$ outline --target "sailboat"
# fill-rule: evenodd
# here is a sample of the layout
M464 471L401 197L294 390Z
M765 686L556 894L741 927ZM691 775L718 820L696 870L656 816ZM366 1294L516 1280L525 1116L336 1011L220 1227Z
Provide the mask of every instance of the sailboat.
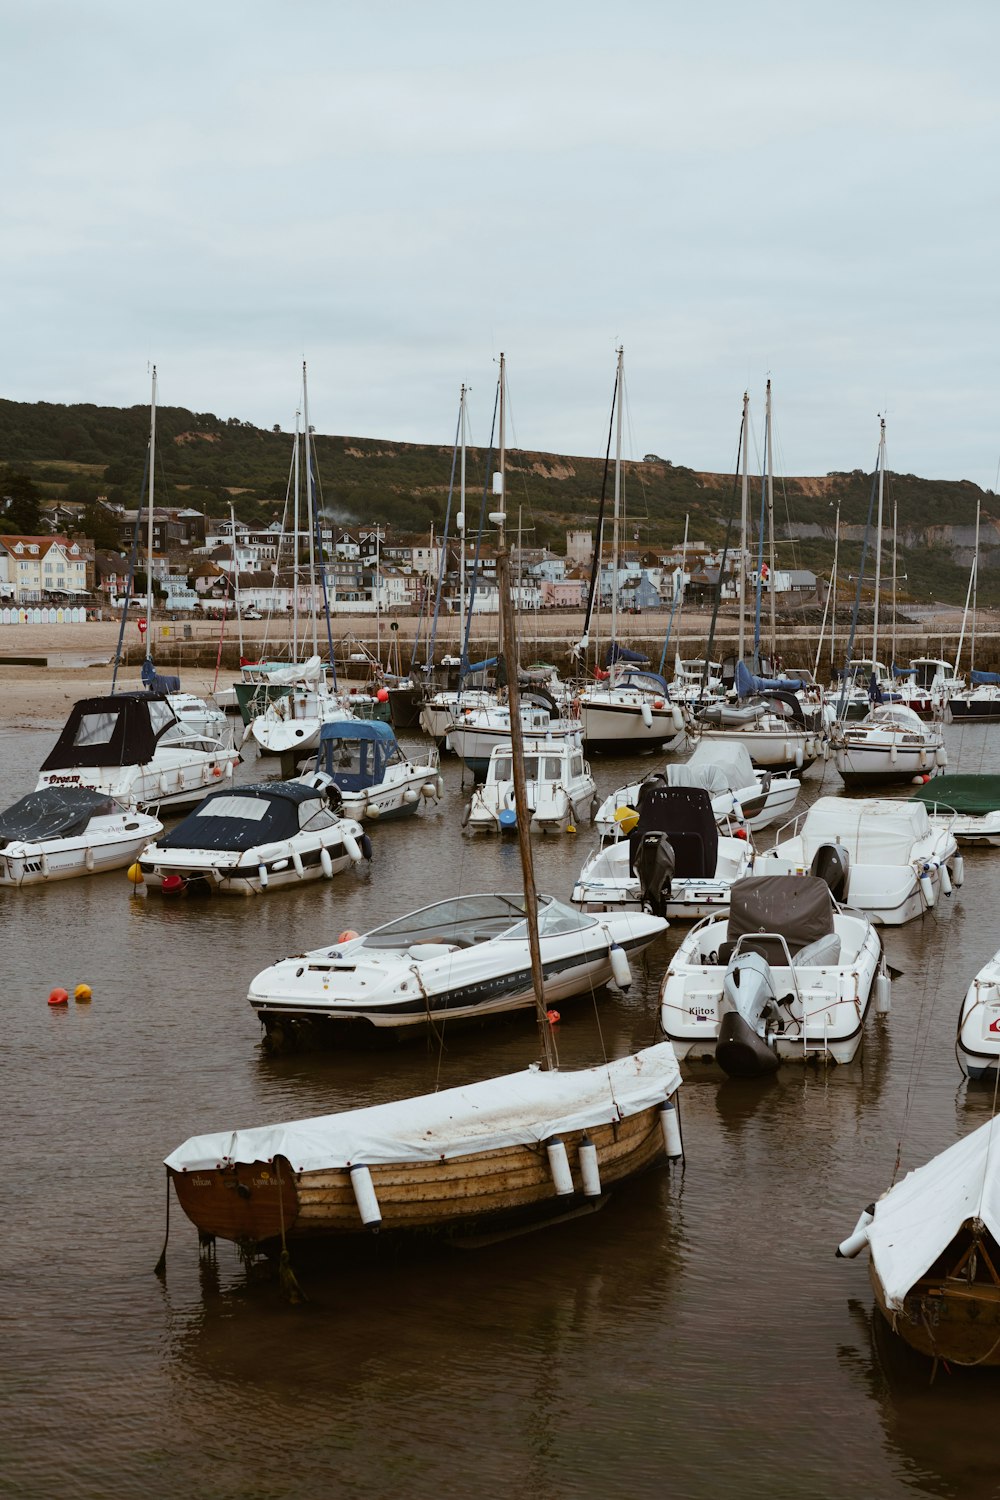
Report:
M1000 719L1000 673L976 670L975 661L981 509L977 499L974 553L967 596L953 674L956 678L971 604L970 661L969 686L959 685L958 690L949 693L947 703L953 722L988 722Z
M501 508L490 517L499 531L498 561L503 649L509 663L516 807L533 990L543 1046L542 1063L523 1071L442 1092L290 1123L224 1131L189 1139L164 1161L182 1208L204 1238L218 1236L238 1242L242 1250L286 1251L290 1242L351 1240L376 1230L402 1235L417 1231L453 1235L553 1219L603 1202L610 1189L682 1150L675 1101L681 1075L671 1045L664 1042L624 1058L579 1071L560 1071L554 1038L546 1014L520 725L514 614L505 534L503 406L505 362L500 356L500 459L493 489Z
M885 702L877 682L872 682L872 707L868 715L856 724L840 718L830 727L830 738L837 770L846 786L906 784L918 777L928 776L947 763L943 732L939 726L924 723L913 710L901 703ZM872 661L878 661L879 612L881 581L881 551L886 453L885 419L880 417L880 435L877 469L877 492L876 551ZM862 563L855 608L855 623L863 578ZM849 660L854 633L848 648Z
M611 637L602 678L582 689L579 695L580 713L584 742L590 750L608 750L626 753L632 749L651 749L675 741L684 730L685 720L681 706L671 702L667 680L617 641L619 592L624 360L624 348L618 348L615 390L615 427L616 435L611 573ZM594 560L594 580L599 584L602 561L602 533L599 527ZM582 637L576 649L581 658L589 645L590 610ZM596 590L592 581L591 611Z

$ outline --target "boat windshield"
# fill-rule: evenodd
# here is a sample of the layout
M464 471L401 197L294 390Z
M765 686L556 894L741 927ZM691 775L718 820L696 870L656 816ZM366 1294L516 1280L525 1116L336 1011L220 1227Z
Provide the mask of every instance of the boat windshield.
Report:
M405 948L414 944L436 942L468 946L507 934L514 924L525 919L525 902L522 894L483 893L450 899L408 914L374 930L363 938L362 946L369 949L390 949Z
M540 895L538 899L539 937L551 937L581 931L596 925L596 917L580 911L553 898ZM527 941L527 925L525 920L502 935L507 939Z
M524 764L526 780L530 782L557 783L565 779L566 774L562 757L557 754L525 755ZM508 782L512 780L512 759L508 756L496 756L490 768L490 780L497 782Z

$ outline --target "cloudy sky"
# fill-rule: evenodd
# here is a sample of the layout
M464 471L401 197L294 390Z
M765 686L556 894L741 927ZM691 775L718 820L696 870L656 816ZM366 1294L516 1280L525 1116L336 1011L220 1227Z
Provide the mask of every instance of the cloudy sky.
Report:
M1000 449L998 128L1000 9L990 0L838 0L838 4L547 0L490 5L433 0L176 0L152 7L130 0L0 0L4 61L4 158L0 258L4 290L3 397L132 405L148 400L150 362L158 363L161 402L290 428L303 358L310 364L310 418L321 432L450 443L461 381L469 383L473 439L487 438L499 350L506 350L516 445L585 455L604 451L616 342L625 345L629 457L651 451L701 469L732 468L744 387L759 424L766 378L772 376L778 469L794 475L873 465L879 412L887 413L890 468L995 486Z

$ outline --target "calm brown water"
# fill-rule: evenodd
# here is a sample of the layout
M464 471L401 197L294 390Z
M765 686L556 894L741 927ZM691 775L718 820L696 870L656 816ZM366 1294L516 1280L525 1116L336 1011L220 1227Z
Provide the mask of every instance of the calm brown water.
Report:
M682 1090L687 1173L650 1175L593 1218L482 1250L385 1259L306 1274L307 1306L289 1307L269 1280L249 1279L227 1245L214 1266L199 1265L195 1232L174 1204L165 1284L152 1275L164 1234L164 1155L190 1134L372 1103L525 1066L537 1049L530 1024L456 1038L442 1056L423 1047L390 1055L265 1059L245 995L249 978L277 957L461 890L519 887L516 849L460 836L459 768L449 763L443 809L408 826L378 828L373 872L246 903L133 900L123 873L0 896L3 943L1 1094L5 1137L0 1275L0 1493L21 1496L525 1496L1000 1495L994 1429L1000 1381L990 1376L914 1377L873 1346L872 1303L864 1261L837 1262L832 1252L866 1202L888 1185L902 1132L904 1166L915 1165L985 1118L990 1099L966 1091L952 1049L963 988L999 942L1000 851L968 856L966 887L922 921L886 934L889 959L902 970L888 1024L872 1019L859 1063L827 1075L790 1069L768 1084L724 1082L702 1070ZM637 969L633 992L565 1008L559 1038L564 1061L587 1063L654 1040L657 985L678 928ZM29 790L53 729L0 733L0 806ZM565 896L591 840L536 841L539 887ZM949 732L953 769L1000 770L1000 737L974 726ZM45 1004L50 988L86 980L95 991L92 1007L53 1011ZM623 780L630 765L608 760L594 764L602 792ZM805 781L811 797L823 784L817 767Z

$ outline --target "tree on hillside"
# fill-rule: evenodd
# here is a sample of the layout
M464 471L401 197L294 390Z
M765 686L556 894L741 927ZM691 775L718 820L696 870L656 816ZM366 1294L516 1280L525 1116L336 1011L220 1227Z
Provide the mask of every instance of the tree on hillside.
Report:
M96 548L103 550L118 551L120 546L118 525L104 506L95 503L88 505L82 513L81 524L81 533L93 541Z
M40 524L39 494L35 484L27 474L7 468L0 475L0 506L0 528L5 534L22 535L36 535Z

